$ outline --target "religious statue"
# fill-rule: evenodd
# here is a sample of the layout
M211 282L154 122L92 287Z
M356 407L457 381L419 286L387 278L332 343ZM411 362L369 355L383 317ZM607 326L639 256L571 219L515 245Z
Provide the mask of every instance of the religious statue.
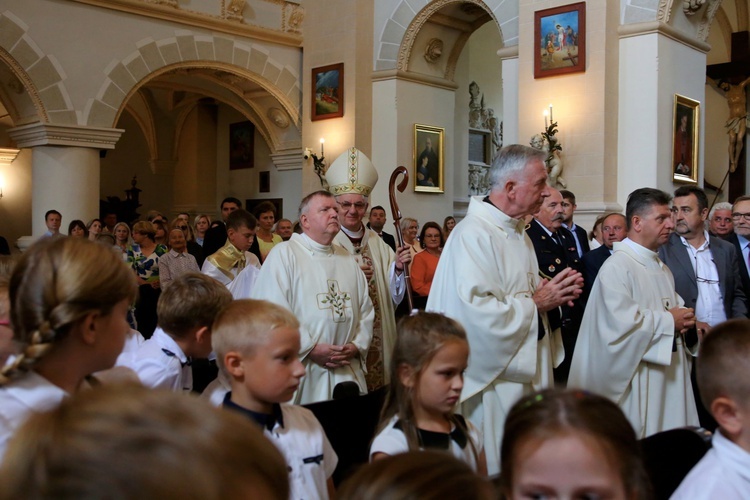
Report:
M749 77L737 85L733 85L726 81L720 81L718 87L725 92L725 97L727 101L729 109L729 117L725 125L729 138L729 150L730 172L734 173L736 169L742 150L747 127L748 116L746 109L746 99L745 88L750 81Z
M561 176L563 169L563 163L560 154L562 148L559 144L555 134L557 130L552 130L554 133L550 133L551 125L546 133L540 134L536 134L530 138L530 146L536 149L542 150L548 153L547 159L545 161L548 174L547 184L551 187L557 187L557 183L563 188L567 188L567 182Z

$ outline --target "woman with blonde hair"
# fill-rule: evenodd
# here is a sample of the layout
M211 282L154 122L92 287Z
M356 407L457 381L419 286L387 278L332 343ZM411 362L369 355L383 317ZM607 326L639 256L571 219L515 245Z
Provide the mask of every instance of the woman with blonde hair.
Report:
M209 216L205 214L200 214L195 217L193 229L194 229L195 241L202 247L206 231L208 230L211 225L211 220Z
M129 225L124 222L118 222L114 227L113 232L115 239L115 246L120 249L123 255L123 259L127 261L128 251L132 249L131 231Z
M131 272L118 256L107 247L84 239L68 238L45 239L34 245L21 257L10 278L9 293L14 338L20 343L20 351L0 372L0 458L4 452L9 439L30 414L44 411L56 406L67 396L76 392L86 377L95 372L111 368L123 347L129 328L126 315L136 292L136 285Z

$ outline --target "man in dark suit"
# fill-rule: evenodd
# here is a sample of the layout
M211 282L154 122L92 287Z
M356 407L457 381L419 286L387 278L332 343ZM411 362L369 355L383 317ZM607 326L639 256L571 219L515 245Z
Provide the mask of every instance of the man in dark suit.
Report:
M627 221L624 215L617 213L612 213L603 219L602 224L602 236L603 244L599 247L586 253L582 259L585 280L584 295L588 296L600 269L604 262L611 256L612 252L613 243L621 241L627 237Z
M673 205L675 228L668 241L659 250L659 256L673 274L677 293L683 298L686 307L695 308L696 330L699 339L714 326L728 319L747 316L745 296L738 276L740 263L735 249L730 243L709 235L704 225L708 214L708 199L703 190L695 186L682 186L675 191ZM714 430L716 424L702 405L695 382L693 386L701 426Z
M374 231L382 238L384 242L392 248L395 252L396 248L396 244L394 236L383 231L386 220L386 210L380 205L373 207L370 211L369 220L367 227Z
M550 188L550 196L544 199L542 206L527 227L526 231L534 246L541 277L550 280L568 267L581 271L581 263L577 252L575 240L570 232L561 226L564 218L562 205L563 199L559 191ZM555 382L564 385L567 381L572 356L583 312L583 301L579 298L572 307L566 305L548 311L547 315L552 332L560 327L566 359L554 371ZM540 339L543 334L543 323L539 321Z
M733 205L732 214L734 233L728 236L726 240L734 245L740 262L739 269L742 284L746 299L746 307L750 312L750 196L745 195L737 198Z
M585 229L575 225L572 218L577 207L575 195L571 191L563 190L559 192L561 193L563 200L562 205L564 217L563 222L563 227L569 230L572 234L575 240L578 257L581 258L590 250L588 235Z

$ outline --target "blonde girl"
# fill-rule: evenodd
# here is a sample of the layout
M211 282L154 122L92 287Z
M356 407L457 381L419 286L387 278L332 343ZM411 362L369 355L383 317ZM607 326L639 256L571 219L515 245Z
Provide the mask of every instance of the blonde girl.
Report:
M86 377L92 373L112 367L123 346L129 327L126 320L127 311L135 296L136 286L132 273L118 255L107 247L85 239L65 238L44 239L30 248L19 261L11 276L9 294L14 338L21 346L19 354L0 371L0 458L4 453L8 439L30 414L45 411L58 405L63 399L77 390Z
M440 314L420 312L412 316L406 317L399 322L397 343L394 348L391 369L391 385L384 404L379 432L373 441L370 451L371 460L409 451L424 449L443 449L464 461L481 474L486 475L486 465L480 437L472 424L454 412L463 388L463 374L468 363L469 348L465 332L457 322Z
M507 499L548 498L588 498L644 500L651 498L650 484L641 459L640 448L633 429L618 406L606 398L582 391L567 391L550 389L524 397L512 407L506 419L501 450L501 475L500 482L502 497Z

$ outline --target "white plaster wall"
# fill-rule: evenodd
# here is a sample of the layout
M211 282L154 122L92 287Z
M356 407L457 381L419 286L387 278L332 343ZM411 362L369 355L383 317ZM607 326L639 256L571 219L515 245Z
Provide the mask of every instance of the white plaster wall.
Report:
M410 174L409 185L404 193L397 194L402 215L416 218L422 223L432 220L442 222L443 218L452 213L452 207L455 191L452 181L456 166L454 161L456 138L454 128L454 118L455 96L453 91L405 81L394 82L390 80L386 82L375 82L373 89L373 102L382 111L375 114L373 137L373 161L380 172L380 180L372 196L373 204L386 204L380 200L388 201L388 178L395 167L399 165L406 166ZM445 193L414 193L414 179L413 164L414 160L413 141L414 127L416 123L445 128L444 157L444 165Z
M620 39L620 103L618 185L618 201L624 206L629 193L640 187L655 187L671 193L676 186L672 181L671 161L674 94L679 94L701 102L698 183L702 185L703 177L704 125L705 91L704 87L706 55L683 44L659 34L647 34Z
M219 204L223 198L230 196L239 198L243 203L248 199L260 199L283 198L283 213L281 217L290 218L293 222L297 217L297 208L301 199L301 170L291 170L279 171L274 165L270 157L270 150L268 145L256 129L254 158L255 162L255 168L229 171L229 130L230 124L247 120L244 116L232 109L225 106L219 106L217 121L217 183L216 210L218 215ZM270 171L270 193L259 193L259 172Z

